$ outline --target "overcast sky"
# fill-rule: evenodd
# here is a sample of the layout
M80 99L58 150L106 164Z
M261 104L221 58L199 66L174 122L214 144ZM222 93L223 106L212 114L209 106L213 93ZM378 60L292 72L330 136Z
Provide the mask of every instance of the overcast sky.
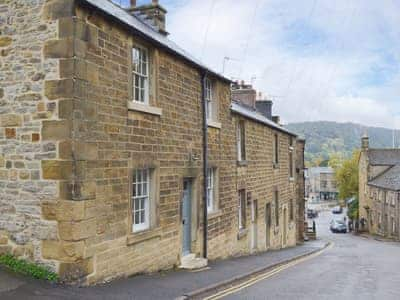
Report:
M161 4L169 11L167 17L167 29L170 33L170 38L218 72L222 72L224 57L231 57L226 63L225 74L228 78L243 79L248 82L253 81L256 88L274 100L274 113L281 115L284 122L319 120L348 121L370 125L400 128L400 1L395 0L215 0L160 0Z

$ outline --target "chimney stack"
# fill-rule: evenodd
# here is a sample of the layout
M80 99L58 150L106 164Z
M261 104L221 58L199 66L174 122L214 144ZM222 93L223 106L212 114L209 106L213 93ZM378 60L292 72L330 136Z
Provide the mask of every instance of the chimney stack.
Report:
M240 82L236 81L236 82L232 84L231 89L232 100L235 101L239 102L245 105L250 107L255 108L256 103L257 93L255 89L253 88L251 84L246 84L242 79Z
M168 32L166 30L166 18L167 10L160 5L158 0L152 0L151 3L139 6L136 6L137 2L136 0L130 0L130 7L126 10L133 16L141 18L144 21L148 23L153 27L160 33L164 35L168 35Z
M263 116L272 121L272 108L273 102L270 100L258 100L255 102L256 106L256 110L263 115Z
M365 151L369 149L369 137L366 135L364 135L361 140L362 151Z

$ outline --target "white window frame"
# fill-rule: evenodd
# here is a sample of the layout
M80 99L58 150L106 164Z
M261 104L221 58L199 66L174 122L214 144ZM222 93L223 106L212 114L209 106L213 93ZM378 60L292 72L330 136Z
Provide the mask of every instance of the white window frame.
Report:
M396 219L393 217L391 217L392 225L392 234L395 234L396 232Z
M280 165L279 164L280 157L279 156L279 150L280 152L279 145L279 136L276 132L273 137L273 156L273 164L276 166Z
M215 209L215 191L216 173L216 169L214 168L208 168L207 171L207 210L209 213L214 211Z
M237 160L240 161L245 161L246 159L246 154L242 151L242 143L245 143L245 125L243 121L239 121L237 124L237 147L238 155ZM244 152L245 152L246 147L244 144L243 147ZM243 137L242 134L242 129L243 131Z
M292 149L289 149L289 163L288 161L289 167L289 178L292 179L294 178L294 164L295 166L294 161L294 154Z
M132 98L133 102L139 103L147 105L149 104L149 53L148 49L135 45L134 45L132 49ZM136 50L139 56L136 59ZM141 87L141 81L143 81L143 87ZM134 62L138 60L138 65ZM137 79L138 81L138 85L136 85ZM135 67L138 66L138 69Z
M134 172L132 182L132 201L131 205L132 213L132 232L138 232L146 230L150 228L150 192L151 184L150 169L139 169L132 171Z
M209 78L205 78L205 91L206 109L206 114L207 120L213 120L213 86L212 82Z

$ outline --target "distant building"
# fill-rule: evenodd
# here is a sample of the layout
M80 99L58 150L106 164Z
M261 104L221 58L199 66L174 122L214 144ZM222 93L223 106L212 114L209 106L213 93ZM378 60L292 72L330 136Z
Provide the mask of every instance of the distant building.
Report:
M400 215L399 211L400 207L400 149L369 149L369 137L362 137L362 149L359 161L359 216L360 220L366 220L363 223L363 229L369 231L370 233L400 239L399 227L400 219Z
M335 176L334 170L329 167L315 167L313 168L309 168L306 172L306 197L311 200L314 201L326 200L325 201L338 199L338 191Z

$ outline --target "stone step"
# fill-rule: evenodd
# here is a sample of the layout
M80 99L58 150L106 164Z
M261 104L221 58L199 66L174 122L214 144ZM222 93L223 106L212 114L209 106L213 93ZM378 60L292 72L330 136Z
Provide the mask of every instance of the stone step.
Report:
M196 269L200 269L206 267L208 263L208 260L204 258L195 257L195 254L191 254L184 256L181 260L181 264L178 268L192 270Z

